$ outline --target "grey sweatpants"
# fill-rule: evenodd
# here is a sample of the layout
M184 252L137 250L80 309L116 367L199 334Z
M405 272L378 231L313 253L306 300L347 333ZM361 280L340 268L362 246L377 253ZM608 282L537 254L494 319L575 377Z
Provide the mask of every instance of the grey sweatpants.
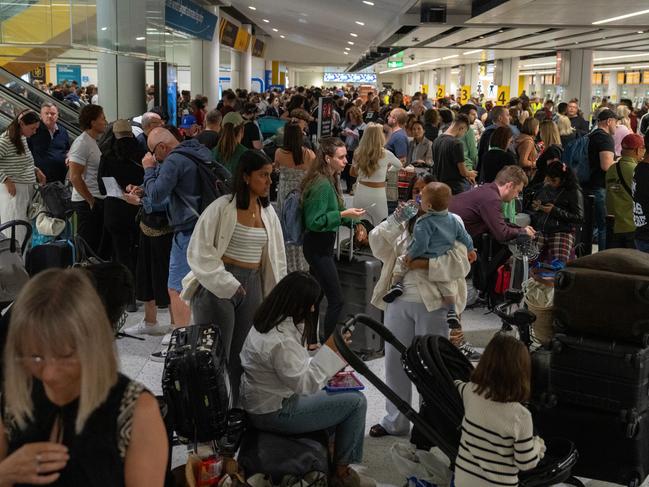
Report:
M410 346L415 336L433 334L448 337L449 328L446 319L447 310L443 308L429 312L423 303L406 302L399 298L387 305L384 319L386 327L394 334L396 338L406 346ZM394 347L386 344L385 357L386 383L394 392L406 402L411 403L412 399L412 384L403 369L401 362L401 356ZM386 400L386 414L381 421L381 425L389 433L393 435L407 435L411 427L409 421L394 405L391 401Z

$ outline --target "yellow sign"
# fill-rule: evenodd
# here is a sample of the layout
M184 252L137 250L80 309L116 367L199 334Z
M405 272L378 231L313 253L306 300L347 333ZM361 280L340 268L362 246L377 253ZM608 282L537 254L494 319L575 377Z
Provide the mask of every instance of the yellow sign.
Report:
M471 86L469 85L464 85L461 87L460 98L460 104L463 105L467 104L469 100L471 93Z
M421 89L422 93L427 94L428 94L428 86L427 84L423 84Z
M234 45L234 49L240 51L244 52L248 50L249 44L250 46L251 35L242 28L239 28Z
M508 102L510 99L510 88L509 86L501 85L503 86L498 86L496 102L497 105L502 106L506 106Z
M437 85L436 90L436 98L444 98L445 96L445 85Z

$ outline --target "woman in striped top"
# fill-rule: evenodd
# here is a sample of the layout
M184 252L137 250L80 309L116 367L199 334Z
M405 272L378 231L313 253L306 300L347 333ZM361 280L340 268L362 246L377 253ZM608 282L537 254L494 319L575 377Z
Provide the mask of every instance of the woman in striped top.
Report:
M545 445L542 439L534 435L531 413L520 403L530 398L531 364L529 353L523 343L511 336L499 333L489 343L469 383L455 381L463 400L465 411L459 450L455 466L455 486L463 487L518 486L518 472L534 468L545 454Z
M41 184L45 184L45 175L35 166L33 157L28 147L27 138L32 136L39 127L40 119L39 115L35 112L27 110L20 113L0 136L0 225L12 220L22 220L29 221L27 214L37 180ZM24 239L25 231L21 226L17 230L17 237L20 243Z

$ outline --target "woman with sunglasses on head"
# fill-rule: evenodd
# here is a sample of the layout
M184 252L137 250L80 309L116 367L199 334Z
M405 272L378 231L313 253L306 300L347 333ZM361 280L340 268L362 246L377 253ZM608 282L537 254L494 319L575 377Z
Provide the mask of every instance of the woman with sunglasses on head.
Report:
M27 143L27 138L32 136L38 129L40 122L40 116L34 111L24 111L17 116L0 136L0 225L12 220L20 220L29 221L28 212L36 183L45 184L45 176L35 165L34 160ZM21 244L25 236L25 230L21 227L17 227L16 232L17 239Z

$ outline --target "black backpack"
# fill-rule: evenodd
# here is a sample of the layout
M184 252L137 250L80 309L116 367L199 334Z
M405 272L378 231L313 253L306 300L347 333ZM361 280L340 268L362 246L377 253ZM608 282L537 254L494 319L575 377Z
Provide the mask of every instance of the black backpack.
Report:
M74 210L71 201L71 191L70 186L59 181L48 183L38 189L41 195L46 214L51 217L63 220L66 220L71 217Z
M214 201L221 196L232 193L232 176L229 170L219 163L215 161L205 161L186 151L180 150L174 151L186 157L195 163L197 168L197 175L199 179L200 199L198 209L194 208L186 198L179 194L178 195L185 205L187 206L198 216Z

